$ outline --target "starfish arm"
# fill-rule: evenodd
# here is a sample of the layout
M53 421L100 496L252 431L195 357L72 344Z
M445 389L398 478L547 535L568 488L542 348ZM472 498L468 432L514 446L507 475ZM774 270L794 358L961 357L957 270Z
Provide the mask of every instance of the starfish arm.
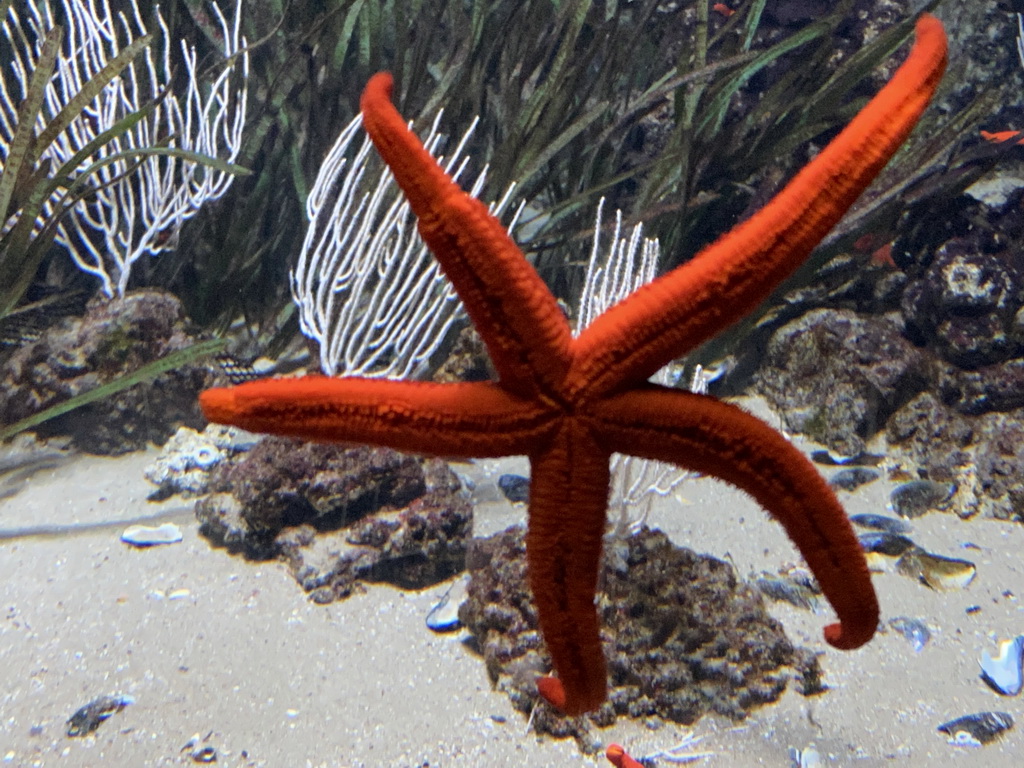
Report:
M346 377L309 376L251 382L233 387L208 389L199 395L202 408L209 421L237 426L247 430L328 442L364 443L429 455L494 457L531 452L552 433L554 425L548 413L534 404L515 398L493 383L485 382L443 384Z
M848 126L763 209L696 255L692 260L643 287L593 321L576 340L576 357L570 376L570 389L594 392L611 392L625 383L645 381L666 363L690 350L748 314L803 262L817 243L834 226L905 140L936 89L946 64L946 41L942 25L936 18L925 13L917 22L915 43L908 58L885 86L861 111Z
M564 700L558 703L566 714L575 715L597 708L605 700L607 675L594 602L606 516L609 481L609 454L599 449L591 435L575 419L566 419L552 442L544 451L531 455L531 488L526 542L530 584L536 602L540 628L564 692Z
M481 202L471 197L449 178L410 130L391 102L392 79L389 73L378 73L369 80L361 100L363 125L404 192L418 220L419 232L452 282L474 324L484 340L503 383L518 395L557 388L568 368L571 333L567 322L550 291L501 225Z
M651 385L644 388L617 395L595 404L593 413L599 423L602 447L607 451L621 451L653 460L665 461L717 477L745 490L780 522L808 564L841 621L825 628L825 639L836 648L854 649L869 641L877 628L879 608L863 551L845 513L831 489L811 463L777 431L737 407L713 398Z

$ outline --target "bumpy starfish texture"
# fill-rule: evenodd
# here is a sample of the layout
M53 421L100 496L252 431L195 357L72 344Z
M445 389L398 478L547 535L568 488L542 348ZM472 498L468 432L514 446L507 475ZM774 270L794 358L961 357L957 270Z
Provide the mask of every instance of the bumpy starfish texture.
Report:
M817 578L840 621L825 628L825 639L836 648L853 649L867 642L876 630L879 608L862 550L836 497L813 466L781 434L740 409L715 399L647 383L651 374L748 313L808 255L904 141L932 95L945 66L946 45L941 23L927 14L918 21L916 43L895 76L836 138L763 209L680 267L646 285L600 316L575 339L552 294L485 206L462 191L434 162L391 103L392 78L383 72L369 80L361 101L365 128L409 200L421 234L452 281L490 353L499 381L449 384L314 376L251 383L203 392L200 402L209 420L254 430L322 441L361 442L432 455L488 457L527 454L532 474L527 540L529 579L537 604L540 627L559 680L541 688L570 715L592 710L605 699L607 677L594 601L606 520L611 452L670 462L720 478L746 491L780 521Z

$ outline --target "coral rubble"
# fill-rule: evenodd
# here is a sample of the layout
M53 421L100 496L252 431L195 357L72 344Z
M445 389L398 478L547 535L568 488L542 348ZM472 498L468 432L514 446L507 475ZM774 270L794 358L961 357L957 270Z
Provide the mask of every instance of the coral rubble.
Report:
M560 736L574 735L586 750L588 721L605 727L620 717L659 718L690 725L709 711L740 720L757 706L777 700L792 680L805 695L823 691L816 657L810 651L795 647L786 637L780 623L767 614L760 592L738 578L729 563L673 545L663 533L645 529L635 536L608 545L598 596L603 646L609 661L610 698L601 708L585 717L568 719L538 699L534 679L551 669L537 627L536 611L527 587L523 529L515 527L495 536L469 556L472 578L459 617L472 633L494 684L506 691L517 708L525 712L538 705L532 720L537 731Z
M467 536L471 531L472 507L460 492L459 481L443 461L413 458L388 449L316 444L274 437L265 439L247 453L212 466L207 486L211 492L197 501L196 510L202 533L212 540L254 558L282 558L314 601L324 603L349 596L359 583L384 581L408 588L422 587L443 580L463 569Z

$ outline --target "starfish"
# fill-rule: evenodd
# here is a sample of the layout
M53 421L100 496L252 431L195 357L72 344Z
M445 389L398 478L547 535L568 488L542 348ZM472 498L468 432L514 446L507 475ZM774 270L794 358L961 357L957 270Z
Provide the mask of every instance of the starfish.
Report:
M647 382L657 370L752 311L779 282L794 271L870 182L906 138L934 92L946 64L946 41L940 21L922 14L910 54L892 78L839 135L764 208L679 267L645 285L601 315L574 338L554 297L497 220L442 171L391 103L392 77L382 72L371 77L360 100L364 126L417 215L419 231L452 282L487 347L499 377L497 381L454 383L311 376L254 382L203 392L200 402L209 420L251 430L315 440L373 444L416 453L453 457L495 457L526 454L532 467L526 544L530 585L536 601L540 629L558 677L539 690L571 716L596 708L606 697L607 676L594 600L606 521L610 454L620 452L674 464L723 479L747 492L780 522L809 565L840 620L824 628L826 642L840 649L858 648L874 635L880 611L863 552L840 503L813 465L781 434L731 403Z

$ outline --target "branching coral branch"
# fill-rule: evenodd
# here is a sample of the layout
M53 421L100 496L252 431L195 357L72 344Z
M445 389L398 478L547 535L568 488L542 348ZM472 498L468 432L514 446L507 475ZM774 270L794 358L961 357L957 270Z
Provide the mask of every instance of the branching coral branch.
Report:
M222 196L232 182L232 175L188 159L189 153L233 161L238 155L247 108L248 55L240 29L240 0L230 21L213 5L223 41L224 64L212 82L204 82L198 68L196 49L181 40L177 50L158 7L154 11L160 30L157 54L149 48L106 86L38 157L39 167L59 168L104 134L145 109L143 118L102 145L88 158L90 193L75 205L67 222L58 228L57 241L66 247L78 267L99 279L104 294L111 298L125 294L133 264L144 254L155 255L175 247L181 226L206 203ZM112 12L108 0L64 0L56 15L48 0L39 4L28 3L21 17L13 6L2 28L12 50L9 72L0 73L0 150L6 157L19 101L24 98L47 31L60 24L64 29L64 42L55 73L46 90L45 106L38 120L37 134L123 49L148 33L138 3L132 0L131 16ZM175 93L170 82L176 65L184 74L185 94ZM44 210L48 217L60 203L55 196ZM172 152L139 154L154 147Z
M367 162L372 147L367 137L353 154L352 145L363 132L359 115L344 128L325 159L306 204L310 225L291 279L292 296L299 309L302 333L318 343L321 369L328 375L340 374L400 378L421 376L463 312L460 301L417 232L408 205L386 167L373 176ZM457 180L467 167L465 148L476 126L475 120L442 166ZM440 112L423 143L433 155L443 140L438 131ZM508 205L515 187L511 184L501 199L489 207L499 217ZM486 166L467 191L477 197L486 182Z
M622 212L617 210L610 245L603 249L600 237L604 202L603 197L598 204L595 223L595 232L580 299L576 333L585 328L593 319L655 277L660 256L660 246L657 238L644 238L642 224L635 225L626 237L622 236ZM623 536L645 522L655 498L668 495L685 479L691 475L674 465L616 453L611 458L610 508L615 519L615 535ZM653 382L669 386L675 384L673 366L665 366L652 377Z

